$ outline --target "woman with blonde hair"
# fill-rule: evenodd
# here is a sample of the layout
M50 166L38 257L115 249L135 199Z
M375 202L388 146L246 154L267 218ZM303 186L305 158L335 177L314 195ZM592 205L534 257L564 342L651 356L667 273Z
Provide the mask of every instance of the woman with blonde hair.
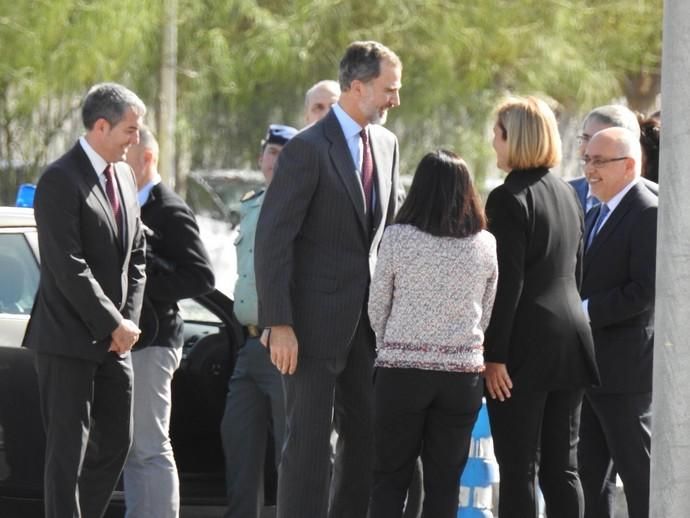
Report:
M504 183L491 192L486 204L489 230L496 237L499 271L497 294L485 341L485 380L495 453L500 469L499 517L529 518L538 516L536 485L537 476L545 499L548 516L563 518L582 518L584 509L582 489L578 474L576 449L583 389L598 382L591 331L582 308L578 292L583 241L583 217L575 191L549 170L561 160L561 142L554 114L545 102L535 97L512 97L497 107L493 143L499 168L508 173Z

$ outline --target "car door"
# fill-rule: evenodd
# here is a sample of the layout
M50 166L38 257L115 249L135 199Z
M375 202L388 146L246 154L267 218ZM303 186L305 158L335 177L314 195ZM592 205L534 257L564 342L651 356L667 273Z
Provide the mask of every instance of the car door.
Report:
M39 270L35 227L0 227L0 517L26 517L42 515L40 502L42 491L45 436L41 420L36 375L31 352L20 347L38 285Z

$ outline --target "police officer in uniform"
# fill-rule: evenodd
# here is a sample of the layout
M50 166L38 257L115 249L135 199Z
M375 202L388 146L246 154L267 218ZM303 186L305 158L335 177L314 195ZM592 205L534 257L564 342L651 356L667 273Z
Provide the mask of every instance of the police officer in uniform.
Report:
M255 233L265 191L251 191L242 197L239 235L235 241L238 269L238 277L234 294L234 309L237 319L244 327L246 340L238 355L234 371L230 380L224 415L221 424L221 433L225 458L228 505L224 518L259 518L263 504L263 487L265 455L268 435L272 423L276 469L279 463L285 431L285 414L281 375L271 362L269 353L261 344L259 340L262 330L257 327L258 317L253 253ZM298 132L295 128L283 125L271 124L263 141L259 164L268 186L272 179L274 166L283 146Z

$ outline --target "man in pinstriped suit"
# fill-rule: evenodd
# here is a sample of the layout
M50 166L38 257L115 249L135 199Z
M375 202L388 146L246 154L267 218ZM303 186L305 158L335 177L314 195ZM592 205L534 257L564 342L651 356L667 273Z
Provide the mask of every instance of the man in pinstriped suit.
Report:
M261 339L270 349L271 359L283 375L286 401L287 435L279 472L278 493L278 518L366 517L371 484L372 436L372 382L375 339L367 318L366 302L379 244L385 225L391 222L397 208L399 150L396 137L378 124L384 123L388 109L399 105L402 65L395 53L377 42L353 42L341 60L339 77L342 93L339 101L323 119L302 131L287 144L280 155L271 187L267 190L256 233L255 259L260 325L266 328ZM329 441L332 421L339 435L333 474L329 492Z

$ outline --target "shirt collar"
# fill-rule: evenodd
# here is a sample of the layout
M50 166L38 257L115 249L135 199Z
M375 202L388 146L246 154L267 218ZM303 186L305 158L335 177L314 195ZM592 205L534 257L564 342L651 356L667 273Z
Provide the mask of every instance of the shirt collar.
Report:
M155 173L154 177L146 184L139 190L137 196L139 205L144 206L148 200L151 191L157 184L161 183L162 179L158 173Z
M363 128L338 104L340 103L337 103L332 106L333 111L336 116L346 138L349 139L355 136L359 136L359 134Z
M622 189L606 203L611 213L612 213L632 187L639 182L639 177L636 177Z
M108 162L99 155L90 145L84 136L79 137L79 143L87 156L93 168L99 179L104 172L108 164Z

